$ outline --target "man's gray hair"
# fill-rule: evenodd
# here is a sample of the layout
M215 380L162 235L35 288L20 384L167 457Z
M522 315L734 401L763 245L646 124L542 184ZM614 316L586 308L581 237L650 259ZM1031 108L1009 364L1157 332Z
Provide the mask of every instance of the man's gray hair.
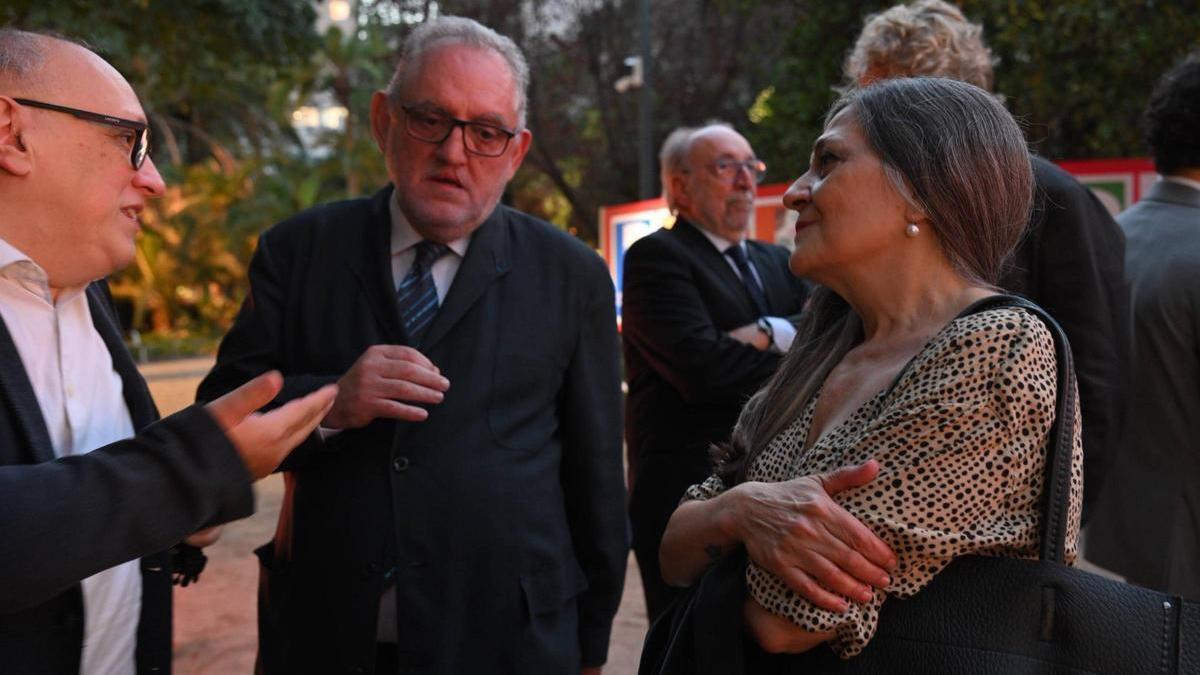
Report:
M442 16L418 26L405 41L395 73L387 88L388 97L395 104L400 104L401 90L418 70L425 55L433 49L448 45L464 45L493 51L504 59L514 79L518 115L517 128L522 130L526 124L527 91L530 77L527 61L521 51L511 39L471 19L454 16Z
M685 172L687 159L693 145L695 138L699 133L714 127L724 128L737 132L731 124L722 120L713 119L706 121L701 127L679 127L672 131L664 141L659 152L660 176L663 197L671 213L677 213L677 207L671 189L671 177L677 174Z
M13 28L0 28L0 82L8 86L29 80L45 60L46 52L42 35ZM10 92L0 92L6 94Z
M671 178L683 170L686 157L691 145L690 137L698 129L694 127L679 127L671 132L664 141L659 154L660 170L660 176L663 197L671 213L676 213L677 209L671 189Z

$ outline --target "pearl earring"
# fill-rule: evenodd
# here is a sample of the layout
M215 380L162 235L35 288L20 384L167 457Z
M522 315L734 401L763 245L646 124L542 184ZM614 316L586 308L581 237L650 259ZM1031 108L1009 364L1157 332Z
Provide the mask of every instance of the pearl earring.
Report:
M919 235L920 229L916 223L909 223L905 229L905 235L910 238L913 238Z

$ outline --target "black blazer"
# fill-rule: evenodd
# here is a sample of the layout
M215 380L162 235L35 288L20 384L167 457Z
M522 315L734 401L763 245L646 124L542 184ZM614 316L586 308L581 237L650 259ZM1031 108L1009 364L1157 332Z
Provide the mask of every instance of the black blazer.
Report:
M620 601L627 551L620 449L620 395L613 287L602 259L583 245L543 222L502 205L478 228L442 306L422 339L421 349L451 382L446 398L419 424L379 419L363 428L344 431L323 443L315 436L285 460L285 502L274 542L259 551L264 568L260 596L260 669L267 674L373 672L380 592L391 582L397 587L400 660L427 673L563 673L605 661L612 618ZM389 187L372 197L321 206L275 226L262 235L250 267L250 294L220 349L217 365L198 391L203 400L224 392L265 370L279 368L286 378L281 402L338 379L370 345L407 343L396 308L390 261Z
M1081 405L1084 458L1084 489L1083 518L1086 523L1119 449L1124 415L1131 339L1130 326L1129 288L1125 278L1125 238L1117 223L1095 196L1062 168L1034 155L1035 201L1030 226L999 283L1004 289L1027 296L1050 313L1066 332L1075 361Z
M83 633L83 600L80 579L140 556L143 585L136 658L139 673L170 673L171 660L171 570L166 549L200 527L249 515L254 507L249 477L237 453L206 412L194 406L153 425L158 415L148 390L120 338L105 285L100 281L86 289L94 324L112 355L113 367L122 379L124 396L138 435L82 455L57 460L36 397L6 326L0 320L0 542L0 672L9 675L75 675L79 670Z
M754 322L760 315L742 282L721 254L695 225L681 219L670 229L662 229L635 242L625 255L622 302L622 329L628 387L626 434L632 472L644 457L666 455L707 468L707 446L727 438L744 403L778 366L780 354L763 352L726 336L727 331ZM788 252L783 247L747 240L748 255L762 279L771 315L796 320L808 293L807 284L793 276L788 267Z

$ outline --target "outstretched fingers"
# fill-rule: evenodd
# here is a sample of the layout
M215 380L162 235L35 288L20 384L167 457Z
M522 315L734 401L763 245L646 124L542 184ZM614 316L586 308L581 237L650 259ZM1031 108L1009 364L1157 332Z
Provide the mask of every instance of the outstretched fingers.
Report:
M278 383L266 376L261 376L207 406L214 416L255 480L272 472L294 448L305 440L328 412L336 396L337 385L328 385L266 413L254 412L253 404L267 404L278 390Z
M299 399L295 399L280 407L263 415L264 418L278 417L280 424L280 444L290 449L301 443L316 427L331 407L336 396L338 388L333 384L329 384Z
M281 374L277 371L270 371L256 377L237 388L209 403L205 407L222 429L227 432L239 424L249 415L271 402L281 389L283 382Z

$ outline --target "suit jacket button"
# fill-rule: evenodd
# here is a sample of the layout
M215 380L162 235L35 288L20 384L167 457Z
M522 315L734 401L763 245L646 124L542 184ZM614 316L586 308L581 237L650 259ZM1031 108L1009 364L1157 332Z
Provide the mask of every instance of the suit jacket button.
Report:
M398 473L405 472L409 466L409 459L405 456L398 456L393 459L392 464L393 470Z

